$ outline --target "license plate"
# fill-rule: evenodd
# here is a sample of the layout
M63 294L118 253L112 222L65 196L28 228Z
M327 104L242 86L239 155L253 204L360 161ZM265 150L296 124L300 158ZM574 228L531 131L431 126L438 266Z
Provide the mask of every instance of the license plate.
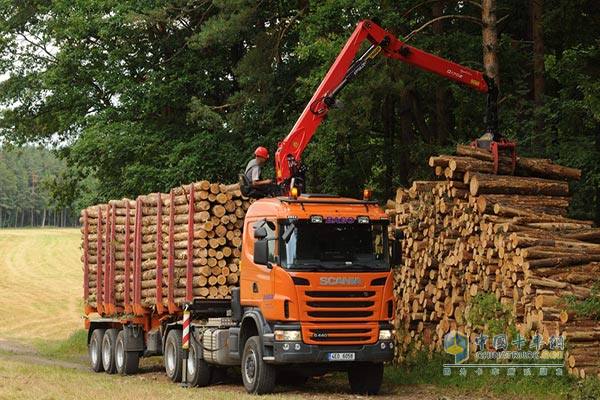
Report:
M328 360L331 361L354 361L355 359L355 353L328 353Z

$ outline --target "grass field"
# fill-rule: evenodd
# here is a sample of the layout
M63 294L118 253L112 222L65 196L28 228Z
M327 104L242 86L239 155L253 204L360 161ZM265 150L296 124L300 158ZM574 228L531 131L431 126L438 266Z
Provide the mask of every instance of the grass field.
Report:
M81 294L82 280L82 268L80 264L79 231L75 229L10 229L0 231L0 309L3 313L0 328L0 338L30 344L41 341L57 341L64 340L75 330L83 327Z
M0 399L78 399L88 397L107 399L178 399L185 396L212 399L243 399L256 398L245 393L238 374L232 373L218 385L200 389L184 389L168 381L163 371L161 359L156 357L143 361L141 374L125 377L91 373L88 364L86 350L86 333L83 329L82 312L82 269L80 260L79 233L77 229L9 229L0 231L0 367ZM444 378L441 373L441 360L422 359L418 363L400 368L387 367L381 399L411 399L420 400L443 399L600 399L600 383L594 381L581 385L567 378L558 379L470 377L466 379L460 377ZM264 398L280 399L285 398L338 399L351 397L347 394L348 387L344 374L336 374L322 379L313 379L304 387L277 387L277 393Z

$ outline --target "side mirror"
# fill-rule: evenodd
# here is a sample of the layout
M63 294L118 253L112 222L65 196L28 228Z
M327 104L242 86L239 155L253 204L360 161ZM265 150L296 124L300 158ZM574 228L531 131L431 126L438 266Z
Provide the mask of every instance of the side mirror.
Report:
M391 252L391 256L390 263L392 267L398 266L402 263L402 259L401 244L400 240L394 240L392 241Z
M267 234L266 228L264 226L260 226L260 227L255 228L254 233L254 238L258 240L261 240L266 238Z
M264 239L257 239L254 244L254 264L265 265L270 266L270 263L268 261L268 241ZM258 228L261 229L265 228Z

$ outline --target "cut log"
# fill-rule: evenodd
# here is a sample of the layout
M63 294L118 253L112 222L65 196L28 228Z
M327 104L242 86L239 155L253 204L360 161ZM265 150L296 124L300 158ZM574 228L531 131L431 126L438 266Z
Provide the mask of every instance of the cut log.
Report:
M470 180L470 193L474 196L480 194L510 194L533 195L560 196L568 196L568 185L566 182L542 179L538 178L528 178L509 176L490 175L488 174L472 173Z

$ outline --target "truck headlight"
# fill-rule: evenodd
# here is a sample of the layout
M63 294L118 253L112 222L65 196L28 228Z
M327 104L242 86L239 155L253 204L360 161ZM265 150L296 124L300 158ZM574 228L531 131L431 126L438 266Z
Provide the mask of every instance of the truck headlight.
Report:
M274 337L276 341L301 341L302 336L301 335L301 331L297 330L275 330L274 333Z
M393 336L393 330L385 329L381 329L379 332L379 340L391 340Z

